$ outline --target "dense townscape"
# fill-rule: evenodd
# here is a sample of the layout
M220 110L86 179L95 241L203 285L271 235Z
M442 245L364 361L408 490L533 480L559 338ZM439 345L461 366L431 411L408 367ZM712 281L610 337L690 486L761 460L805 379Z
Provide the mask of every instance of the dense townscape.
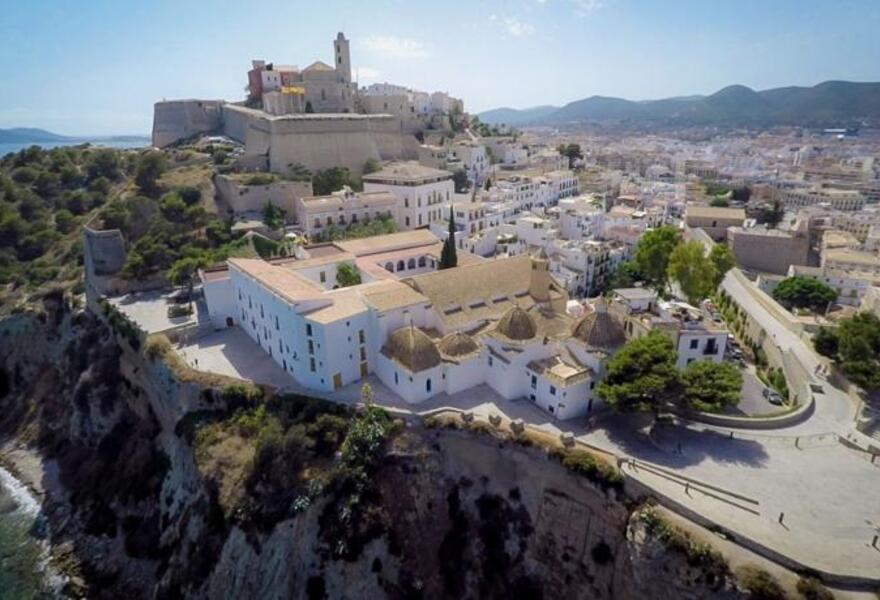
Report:
M880 588L880 402L880 122L825 122L799 126L791 108L768 109L736 126L722 118L719 97L746 112L750 93L725 88L714 101L688 100L696 117L686 124L655 103L616 126L587 105L527 117L509 109L471 114L464 99L390 83L361 86L353 75L350 42L341 32L332 41L332 60L297 66L253 59L243 100L163 100L155 104L151 148L123 150L85 144L46 149L34 146L0 158L0 276L3 314L3 450L37 448L55 467L39 486L56 508L49 520L54 545L68 544L65 594L106 598L129 589L139 597L374 597L549 597L830 598L860 597ZM538 453L588 482L591 491L520 478L506 490L476 496L472 475L536 447L541 451L517 459L534 475ZM632 541L651 540L685 559L668 578L688 582L648 596L645 548ZM411 506L395 515L394 495L416 504L417 491L451 524L442 536ZM402 521L438 543L437 569L410 564L415 543ZM525 551L527 537L546 557L576 556L577 574L547 577L548 565ZM87 554L130 555L131 565L95 566ZM452 488L430 491L416 455ZM39 381L69 393L71 406L57 407ZM503 520L504 535L523 537L518 555L493 534ZM299 561L286 577L266 565L273 561ZM479 540L482 559L463 554L469 535ZM67 499L59 485L92 487ZM45 327L48 343L23 343ZM26 472L28 463L4 458L5 465ZM315 547L282 545L298 535ZM118 482L140 477L134 492ZM129 469L108 459L131 456ZM49 404L28 410L34 397Z

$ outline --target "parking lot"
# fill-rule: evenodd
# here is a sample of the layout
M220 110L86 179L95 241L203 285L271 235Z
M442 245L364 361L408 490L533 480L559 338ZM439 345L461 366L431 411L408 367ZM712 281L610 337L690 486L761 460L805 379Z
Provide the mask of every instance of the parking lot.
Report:
M758 377L755 365L745 358L742 352L735 350L736 346L732 346L728 339L728 351L725 356L725 360L733 363L740 369L743 379L743 383L740 402L736 407L731 407L726 412L730 414L749 416L758 416L776 412L784 408L784 405L771 403L765 391L769 389Z

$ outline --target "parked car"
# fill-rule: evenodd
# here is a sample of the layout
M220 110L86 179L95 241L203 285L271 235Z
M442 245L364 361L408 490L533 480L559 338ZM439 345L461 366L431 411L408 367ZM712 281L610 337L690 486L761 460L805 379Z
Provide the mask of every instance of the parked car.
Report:
M763 393L764 397L772 404L779 406L784 404L784 400L778 392L769 388L764 388Z

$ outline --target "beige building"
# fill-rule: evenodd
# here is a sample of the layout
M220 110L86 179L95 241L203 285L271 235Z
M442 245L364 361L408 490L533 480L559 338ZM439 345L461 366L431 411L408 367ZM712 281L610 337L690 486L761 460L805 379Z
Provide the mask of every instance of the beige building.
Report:
M323 232L330 227L337 227L343 229L381 217L389 217L397 221L398 202L394 195L387 191L365 192L354 192L346 185L343 189L326 196L311 196L297 199L295 204L297 220L307 235L312 236Z
M810 245L809 235L802 231L787 231L757 227L748 228L734 227L728 230L728 243L740 267L749 270L772 273L782 275L786 274L791 265L809 265Z
M689 228L701 228L716 242L727 240L727 228L742 226L745 220L745 210L738 208L715 207L691 204L686 207L686 223Z
M779 188L776 193L776 198L787 208L801 208L820 205L824 205L836 210L847 211L859 211L864 207L865 197L859 192L854 190L832 189L816 187L805 188L801 187L793 188Z

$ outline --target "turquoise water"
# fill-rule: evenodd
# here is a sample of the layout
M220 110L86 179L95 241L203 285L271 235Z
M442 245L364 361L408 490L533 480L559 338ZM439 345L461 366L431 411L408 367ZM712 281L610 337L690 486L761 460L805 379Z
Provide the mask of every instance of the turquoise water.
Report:
M3 157L5 154L18 151L33 145L37 145L45 149L49 149L62 146L79 145L85 143L91 143L95 145L114 148L136 148L148 146L150 142L148 138L133 140L126 140L122 141L114 140L103 140L99 138L97 139L86 139L60 142L18 143L0 143L0 157Z
M47 566L47 545L41 539L45 526L39 514L39 505L29 492L6 471L0 467L0 600L16 600L60 598L58 579L50 573Z

